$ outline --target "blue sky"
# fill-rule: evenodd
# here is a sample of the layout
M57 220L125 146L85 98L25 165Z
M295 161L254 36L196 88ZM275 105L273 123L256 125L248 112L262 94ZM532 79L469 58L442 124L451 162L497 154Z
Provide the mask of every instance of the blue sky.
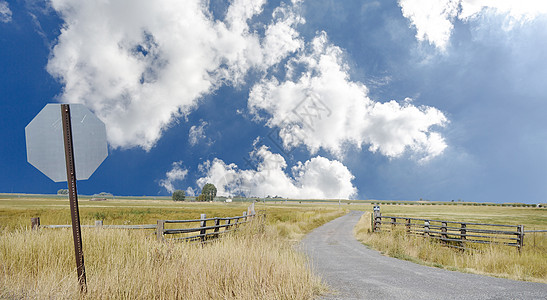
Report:
M221 195L278 196L298 198L335 198L510 202L547 202L547 5L542 1L431 0L411 1L235 1L107 1L100 3L71 0L33 1L0 1L0 134L4 144L0 148L0 192L53 193L67 184L53 182L26 162L24 128L47 103L82 103L106 123L110 155L88 180L77 183L80 194L110 192L119 195L169 195L174 188L197 194L206 182L215 183Z

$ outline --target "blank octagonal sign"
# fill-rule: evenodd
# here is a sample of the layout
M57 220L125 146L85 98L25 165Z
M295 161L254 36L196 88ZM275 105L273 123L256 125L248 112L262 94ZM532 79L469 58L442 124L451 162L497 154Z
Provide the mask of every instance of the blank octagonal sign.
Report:
M25 128L27 155L27 161L55 182L67 181L61 108L61 104L47 104ZM106 129L104 123L100 120L82 104L70 104L75 170L77 180L84 180L88 179L108 155L106 136Z

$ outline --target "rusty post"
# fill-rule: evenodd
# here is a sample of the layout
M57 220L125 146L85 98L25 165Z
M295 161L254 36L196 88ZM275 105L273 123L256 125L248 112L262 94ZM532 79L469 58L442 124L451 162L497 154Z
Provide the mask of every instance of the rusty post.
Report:
M75 254L80 292L81 294L85 294L87 291L86 277L83 252L79 214L76 182L76 178L73 143L70 110L69 104L61 104L61 111L63 127L65 156L67 177L70 205Z

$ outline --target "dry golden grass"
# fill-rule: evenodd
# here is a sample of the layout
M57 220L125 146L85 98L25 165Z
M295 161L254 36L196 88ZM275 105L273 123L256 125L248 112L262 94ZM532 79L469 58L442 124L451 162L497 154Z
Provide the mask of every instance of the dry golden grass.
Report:
M355 227L354 232L357 238L365 244L390 256L432 266L472 273L488 275L513 279L547 283L547 239L544 234L534 236L530 234L525 236L525 246L520 255L514 247L494 245L467 245L475 250L463 251L445 247L435 240L428 240L421 237L406 234L402 228L391 232L371 233L370 212L366 212Z
M315 228L347 213L349 210L344 210L336 208L306 207L299 207L296 205L283 207L277 207L271 206L267 208L267 224L275 229L278 235L292 241L298 241L306 234Z
M140 231L83 229L83 241L88 287L87 298L92 299L311 299L325 290L319 279L311 273L306 258L281 239L272 228L259 225L247 227L242 231L206 245L181 243L159 242L151 235ZM1 232L0 245L0 298L31 299L75 299L79 297L76 275L71 230L62 229L36 231L22 230Z
M208 217L221 217L242 215L242 212L247 210L249 203L232 203L228 204L220 203L186 202L180 202L161 200L112 200L96 202L87 200L79 200L79 208L81 223L91 225L97 220L103 220L105 225L118 224L156 224L158 219L199 219L201 213L206 213ZM56 225L71 224L70 210L68 200L64 199L36 198L22 198L17 200L7 199L0 199L0 230L6 228L11 230L16 229L24 229L30 227L30 218L39 217L42 224L52 224Z
M306 257L294 249L289 241L296 241L306 233L346 212L335 207L320 208L316 206L298 205L273 205L261 204L256 207L267 214L265 224L239 227L243 229L220 240L205 245L170 242L159 243L150 230L143 231L83 229L83 243L88 286L87 298L93 299L311 299L326 291L319 278L311 274ZM42 198L0 200L0 298L49 299L73 299L79 297L76 275L72 235L70 229L42 229L38 231L30 231L30 217L40 217L43 224L70 224L70 216L66 200ZM86 201L80 201L80 213L83 224L93 224L95 219L103 219L105 224L155 224L157 219L197 219L200 213L206 213L208 217L221 217L241 215L249 203L194 203L146 200L117 200L97 203Z

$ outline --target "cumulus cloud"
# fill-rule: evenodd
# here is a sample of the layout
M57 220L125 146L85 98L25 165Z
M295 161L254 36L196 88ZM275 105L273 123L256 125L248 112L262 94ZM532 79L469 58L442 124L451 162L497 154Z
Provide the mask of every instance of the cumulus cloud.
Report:
M467 21L478 18L482 14L491 14L506 15L508 25L505 29L510 30L515 23L528 21L532 20L538 16L547 14L547 2L540 0L521 0L517 1L511 0L398 0L404 17L408 18L417 31L416 38L420 41L426 41L444 51L449 43L449 41L454 25L454 20L458 19L462 21Z
M432 130L432 126L443 126L448 122L443 113L432 107L412 105L412 100L408 98L401 102L391 101L383 103L373 101L368 96L368 90L364 84L350 80L347 65L344 61L342 50L328 42L326 34L322 33L313 40L306 51L302 51L295 57L290 59L287 64L287 73L284 82L274 77L268 78L254 85L249 94L248 107L257 120L265 120L268 127L279 127L279 135L287 149L301 145L306 146L312 154L322 148L339 157L343 156L346 145L351 144L360 148L364 145L369 145L369 151L378 152L389 157L401 156L407 150L411 150L423 160L439 155L447 146L440 134Z
M291 168L292 177L286 173L287 163L281 155L270 152L266 146L262 146L250 153L252 159L258 160L257 169L241 169L235 164L227 164L218 158L204 163L199 167L206 175L196 181L200 188L207 183L213 183L217 188L217 195L229 196L242 194L246 196L279 196L298 199L311 198L349 199L358 192L351 182L354 177L348 169L338 161L317 156L303 163L299 162Z
M460 0L400 0L399 3L404 17L408 18L417 29L416 38L420 41L426 40L440 48L445 50L449 40L453 26L452 20L456 17Z
M177 161L179 162L174 162L173 161L171 170L169 170L166 174L164 179L160 180L159 185L164 188L170 193L173 193L175 190L174 182L178 181L182 181L186 176L188 172L188 170L183 168L182 165L182 161Z
M7 23L11 22L12 18L12 12L9 7L9 4L5 1L0 1L0 22Z
M189 141L190 145L194 146L198 144L200 140L202 140L206 138L205 133L204 134L205 127L208 123L204 121L201 121L201 124L198 126L192 126L189 131Z
M189 113L199 105L198 101L202 96L210 93L223 84L241 84L250 69L266 70L303 45L295 28L304 21L295 11L295 5L282 5L275 10L262 35L249 28L248 21L261 13L265 0L232 0L224 20L215 20L208 10L206 1L192 0L183 1L171 0L148 1L144 0L101 1L51 0L51 4L65 22L46 69L63 84L63 91L59 98L61 102L82 103L89 107L106 123L109 142L112 147L141 147L146 150L151 149L174 120Z

